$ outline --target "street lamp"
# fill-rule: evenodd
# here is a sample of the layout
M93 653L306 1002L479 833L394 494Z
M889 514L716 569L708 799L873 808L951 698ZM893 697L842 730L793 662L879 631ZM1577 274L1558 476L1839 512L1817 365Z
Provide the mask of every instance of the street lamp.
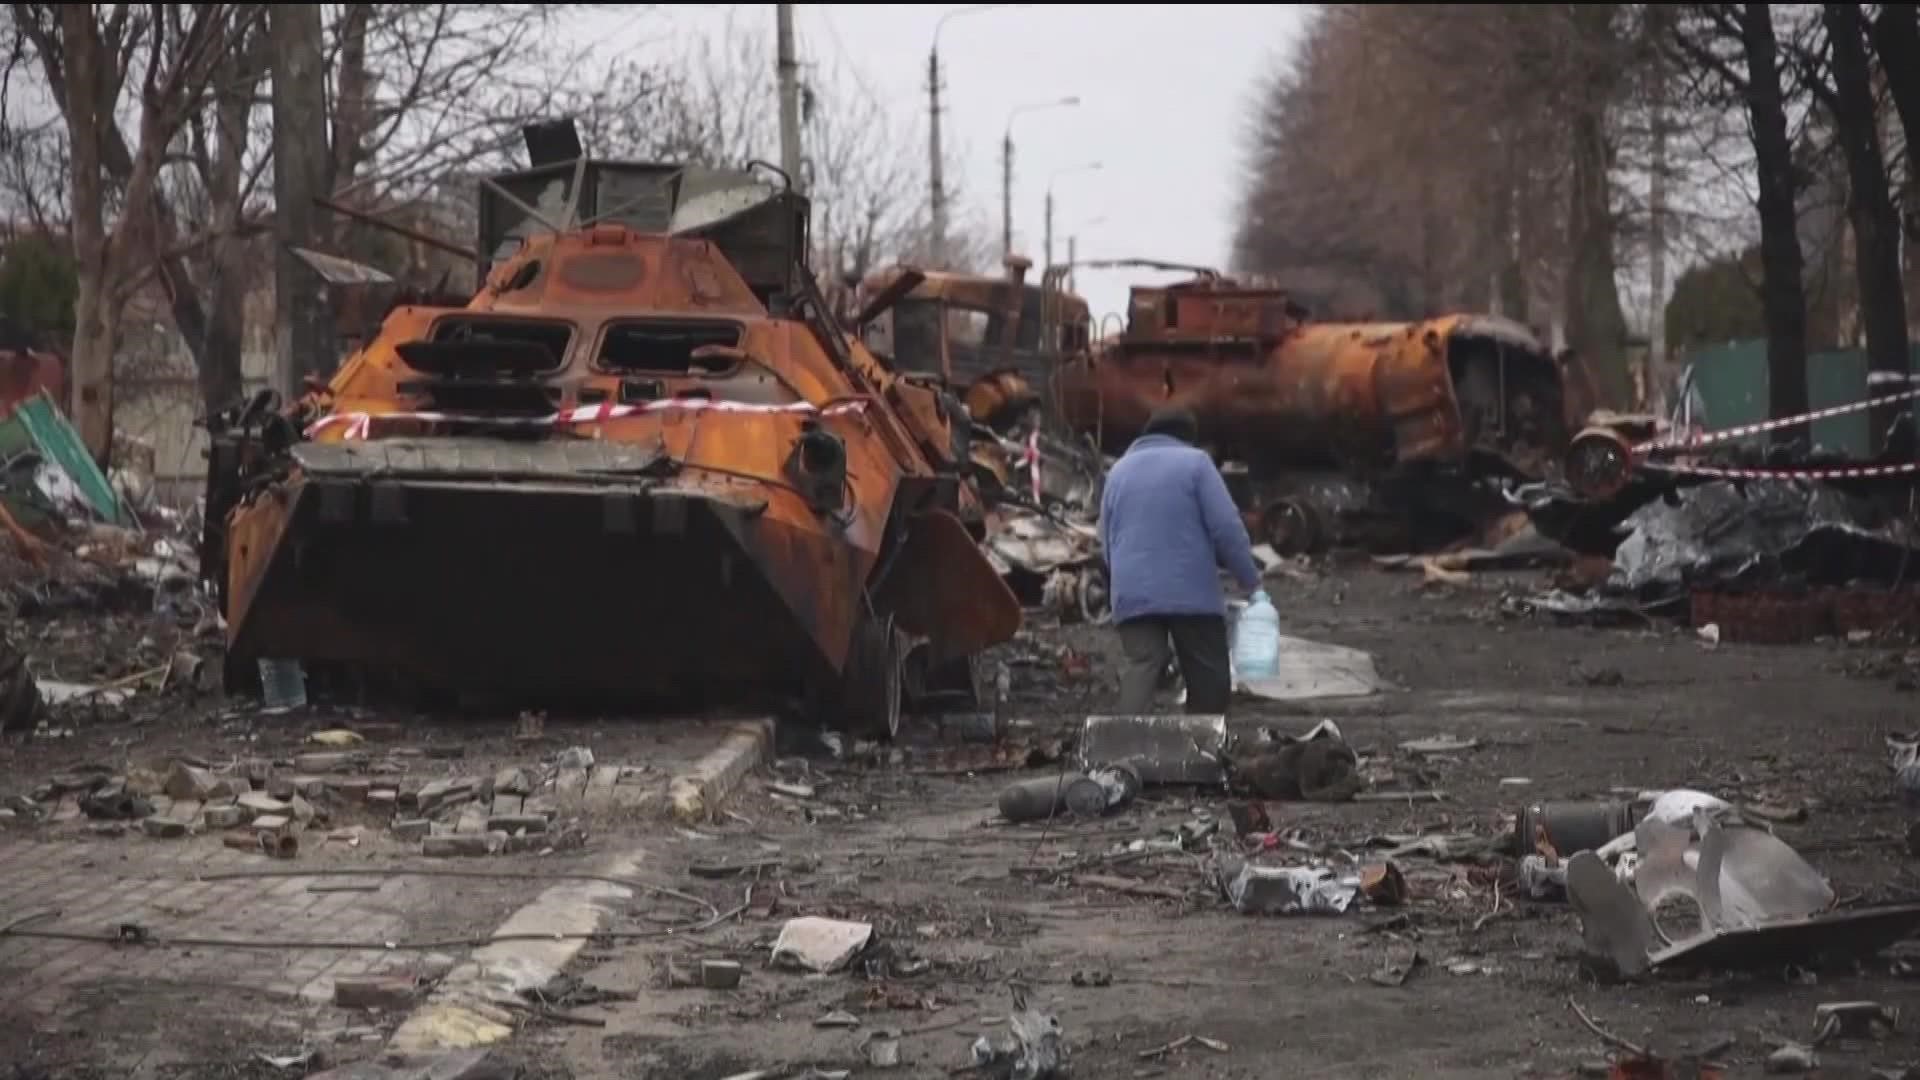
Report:
M1024 113L1064 107L1077 107L1081 100L1076 96L1068 96L1056 100L1025 104L1016 107L1009 112L1003 140L1003 256L1011 256L1011 188L1013 155L1012 128L1014 119Z
M929 91L930 217L930 262L933 268L944 267L947 211L943 179L943 163L940 120L940 82L938 44L941 32L949 21L962 16L1009 7L1028 8L1029 4L977 4L949 10L937 20L931 42L928 61Z
M1053 263L1052 257L1054 200L1053 187L1055 181L1062 176L1080 172L1099 171L1103 163L1096 161L1080 165L1069 167L1055 171L1049 179L1046 191L1044 206L1044 266L1051 267Z

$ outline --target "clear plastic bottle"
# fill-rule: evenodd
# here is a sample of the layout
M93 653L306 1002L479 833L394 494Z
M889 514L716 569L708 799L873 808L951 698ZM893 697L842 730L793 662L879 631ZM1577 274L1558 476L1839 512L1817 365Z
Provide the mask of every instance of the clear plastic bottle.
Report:
M1232 662L1236 679L1277 677L1280 629L1277 611L1264 589L1255 592L1249 604L1240 614L1236 623Z
M259 661L263 691L264 707L273 710L302 709L307 703L303 666L295 659L263 659Z

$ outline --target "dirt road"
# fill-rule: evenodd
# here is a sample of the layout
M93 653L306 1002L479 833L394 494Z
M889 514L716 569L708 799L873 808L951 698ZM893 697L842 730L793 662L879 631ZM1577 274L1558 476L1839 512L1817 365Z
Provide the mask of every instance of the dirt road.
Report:
M1850 971L1715 973L1624 986L1599 984L1578 967L1579 923L1565 903L1514 900L1491 867L1414 858L1401 861L1415 896L1406 906L1313 917L1240 916L1206 887L1197 857L1177 852L1088 867L1088 861L1225 810L1219 792L1151 790L1131 809L1096 824L992 825L996 792L1017 773L924 776L885 754L840 759L789 728L779 768L756 775L714 821L688 828L645 813L603 824L594 843L643 849L645 876L740 914L706 930L637 942L588 944L570 972L630 999L568 1007L573 1021L528 1019L504 1051L528 1076L724 1078L755 1070L796 1077L808 1067L866 1075L947 1076L979 1035L1004 1033L1013 979L1064 1025L1074 1076L1565 1077L1607 1050L1568 1010L1570 998L1617 1036L1671 1054L1732 1038L1731 1075L1757 1075L1776 1044L1810 1039L1818 1003L1864 999L1912 1008L1911 985L1890 973L1899 948ZM1355 847L1377 834L1438 831L1494 836L1523 801L1684 786L1807 812L1777 832L1824 872L1845 901L1908 899L1913 881L1882 737L1914 726L1916 700L1898 651L1870 643L1783 647L1707 646L1685 628L1585 629L1499 614L1500 579L1446 591L1361 566L1275 587L1287 633L1369 650L1398 690L1371 698L1304 707L1248 706L1233 723L1299 732L1332 717L1352 744L1390 764L1398 782L1446 790L1444 803L1273 804L1276 827L1307 843ZM1017 714L1073 723L1110 703L1117 681L1106 631L1047 631L1013 649ZM870 922L877 946L855 970L812 976L768 968L766 956L785 919L801 914ZM1893 1067L1920 1057L1906 1034L1881 1041L1829 1042L1818 1050L1825 1065ZM746 976L733 991L674 987L668 970L705 958L739 960ZM1478 739L1478 748L1448 757L1411 760L1399 743L1437 733ZM632 927L684 921L685 907L637 899L621 917ZM899 1032L901 1066L882 1072L865 1063L876 1032ZM1399 987L1369 976L1421 958ZM1101 876L1142 882L1149 896L1118 890ZM712 877L721 862L747 868L737 877Z

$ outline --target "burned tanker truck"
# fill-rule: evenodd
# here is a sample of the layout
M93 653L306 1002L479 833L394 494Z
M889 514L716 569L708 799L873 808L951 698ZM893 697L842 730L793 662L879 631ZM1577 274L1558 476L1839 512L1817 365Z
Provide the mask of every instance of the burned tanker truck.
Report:
M289 658L420 689L506 700L716 709L789 709L885 738L896 730L903 710L948 694L972 701L981 691L977 653L1017 633L1021 608L978 548L984 514L966 476L966 415L949 393L884 365L829 312L808 262L808 204L769 166L743 171L584 159L572 137L566 153L542 155L530 130L531 168L481 180L478 258L482 285L463 307L399 306L326 383L285 404L265 395L212 422L204 565L227 618L232 677L259 659Z
M1194 410L1207 448L1221 464L1255 538L1288 555L1353 545L1378 552L1424 550L1472 539L1493 520L1512 513L1501 483L1538 480L1557 468L1585 404L1566 392L1561 365L1523 325L1488 315L1454 315L1408 323L1319 323L1277 289L1248 287L1205 269L1126 259L1118 264L1193 271L1192 279L1165 287L1134 286L1125 330L1062 367L1057 410L1074 430L1092 435L1106 454L1122 453L1156 408L1172 403Z

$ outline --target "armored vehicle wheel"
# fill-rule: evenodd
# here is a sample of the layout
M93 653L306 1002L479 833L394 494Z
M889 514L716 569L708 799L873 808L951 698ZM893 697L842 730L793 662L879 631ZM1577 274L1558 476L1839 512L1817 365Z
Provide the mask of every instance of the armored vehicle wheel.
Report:
M905 657L902 636L894 627L891 617L865 620L856 632L843 679L842 702L844 721L849 732L866 738L890 740L897 734L903 708L903 672Z

